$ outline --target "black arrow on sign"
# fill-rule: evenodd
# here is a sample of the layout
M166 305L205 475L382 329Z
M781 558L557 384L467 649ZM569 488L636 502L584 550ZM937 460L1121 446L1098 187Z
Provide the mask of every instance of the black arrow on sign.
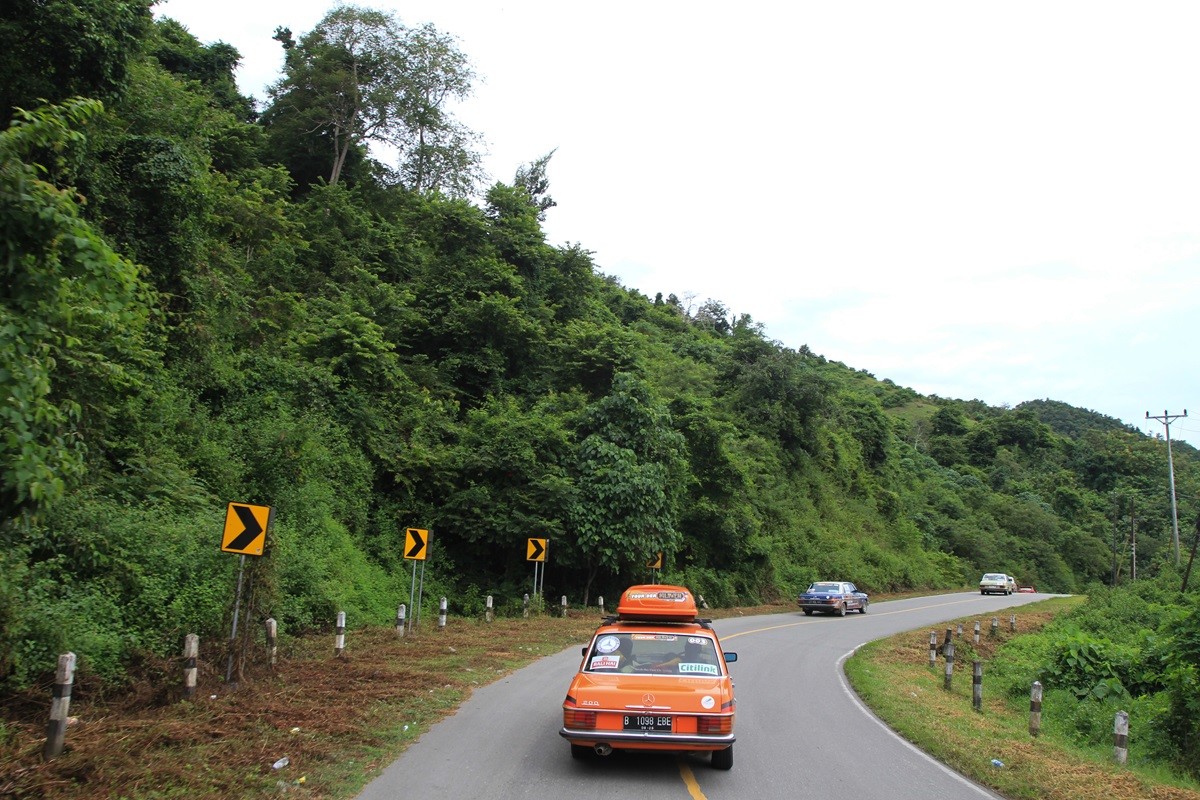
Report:
M244 531L229 543L225 549L236 551L244 550L262 534L263 530L250 507L234 505L233 508L244 526Z
M414 559L418 557L425 547L425 542L418 530L412 528L411 533L414 543L413 547L405 554L405 558Z
M540 539L531 539L533 549L530 559L536 561L541 560L542 555L545 551Z

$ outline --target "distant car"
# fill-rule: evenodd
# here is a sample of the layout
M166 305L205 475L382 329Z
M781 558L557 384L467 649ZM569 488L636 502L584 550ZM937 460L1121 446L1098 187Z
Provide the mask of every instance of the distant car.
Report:
M980 595L995 594L1009 595L1014 591L1010 587L1010 577L1003 573L987 573L982 576L979 585Z
M845 616L848 610L856 610L863 614L867 612L869 598L867 594L858 590L852 582L816 582L809 585L805 592L798 597L799 606L805 615L811 615L815 612L829 613Z
M1037 589L1033 586L1020 586L1017 588L1017 592L1022 593L1036 593Z
M1017 591L1017 584L1014 577L1008 574L1006 577L1008 592L1011 595Z
M608 756L615 750L711 753L711 767L729 771L733 761L735 703L732 678L726 665L737 660L736 653L723 650L709 620L698 618L694 595L686 587L667 585L636 585L628 588L621 596L615 617L607 617L582 652L583 659L562 704L563 724L559 734L570 743L572 757Z

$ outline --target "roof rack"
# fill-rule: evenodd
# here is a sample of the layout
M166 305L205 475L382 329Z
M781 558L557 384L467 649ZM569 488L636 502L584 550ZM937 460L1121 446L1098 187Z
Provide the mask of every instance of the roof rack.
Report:
M697 618L697 607L693 594L686 588L681 586L652 584L630 586L621 596L617 609L617 617L623 621L680 622L694 623Z

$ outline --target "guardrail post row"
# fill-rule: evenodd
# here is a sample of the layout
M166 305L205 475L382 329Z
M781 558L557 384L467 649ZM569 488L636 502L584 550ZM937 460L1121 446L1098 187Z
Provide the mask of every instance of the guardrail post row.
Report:
M997 617L993 617L991 621L991 626L990 635L994 637L998 634L999 622Z
M564 619L567 617L568 605L567 596L563 595L561 598L561 615Z
M943 653L951 645L953 640L952 628L947 627L945 631L942 647Z
M488 595L486 599L485 620L486 622L491 623L494 619L494 601L492 595Z
M1010 631L1016 632L1016 614L1011 614L1009 620L1010 627Z
M402 639L405 634L406 626L406 604L400 604L397 611L395 624L397 636Z
M1114 758L1117 764L1121 765L1125 765L1127 761L1128 729L1128 713L1125 711L1118 711L1115 716L1114 723Z
M1034 681L1031 688L1030 703L1029 732L1031 736L1036 737L1040 734L1041 720L1042 692L1042 684L1038 681Z
M963 630L963 625L960 621L956 626L956 637L960 639L962 638Z
M277 621L273 618L269 618L265 621L266 635L266 641L270 668L274 670L277 663Z
M186 634L183 654L184 658L184 697L188 699L194 697L197 683L197 664L199 639L197 634Z
M703 595L697 595L701 608L708 609L709 607Z
M982 663L978 660L973 660L973 667L972 690L972 702L973 710L977 712L982 712Z
M943 688L947 691L951 691L952 683L953 666L954 658L954 646L952 641L945 646L945 668Z
M930 631L929 638L929 664L931 668L936 668L937 644L937 636L936 631Z
M345 625L346 615L344 611L339 611L337 614L335 632L335 657L340 657L344 651L345 633Z
M602 595L598 597L598 604L600 615L603 617L605 614L604 605L605 607L604 598Z
M447 598L444 596L440 597L439 609L438 630L443 632L446 626L447 612Z
M69 652L59 656L57 666L50 717L47 730L47 738L43 752L43 760L50 760L61 754L64 746L67 721L76 662L75 653Z
M527 619L529 616L529 594L525 593L523 601L523 617Z
M974 624L974 644L978 645L979 641L981 624L977 619Z

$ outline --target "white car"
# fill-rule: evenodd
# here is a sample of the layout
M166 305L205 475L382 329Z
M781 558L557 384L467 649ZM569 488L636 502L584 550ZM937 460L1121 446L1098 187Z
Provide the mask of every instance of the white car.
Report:
M979 585L980 595L995 594L1010 595L1015 589L1010 587L1011 578L1007 575L1003 573L987 573L982 576ZM1012 585L1016 585L1014 580Z
M1014 577L1010 575L1006 575L1007 581L1008 594L1014 594L1017 590L1017 584Z

